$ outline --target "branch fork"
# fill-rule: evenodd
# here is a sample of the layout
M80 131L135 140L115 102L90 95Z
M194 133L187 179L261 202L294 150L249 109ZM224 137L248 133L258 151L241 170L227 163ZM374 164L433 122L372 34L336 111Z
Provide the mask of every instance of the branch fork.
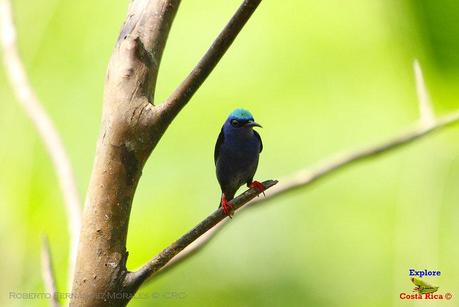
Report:
M172 22L180 4L180 0L135 0L130 3L127 17L112 55L106 77L104 96L104 106L101 130L85 208L75 275L72 291L75 295L70 305L81 306L99 306L126 305L132 295L121 301L111 300L97 300L97 296L106 293L121 292L133 295L150 271L145 269L135 283L132 273L128 272L125 265L127 255L126 242L130 211L134 195L145 163L169 125L178 113L188 102L214 68L257 7L261 0L244 0L240 7L195 68L166 101L158 106L154 106L154 94L159 65ZM85 300L79 299L79 294L84 294ZM151 266L151 270L155 272L155 266ZM177 253L182 249L175 247Z
M125 306L148 277L159 275L201 249L228 221L221 208L214 212L136 271L128 272L126 268L127 255L126 240L131 206L144 164L169 125L213 70L262 0L245 0L196 66L171 95L161 104L154 106L154 94L159 65L172 22L180 4L180 0L131 0L128 13L111 58L105 83L104 106L100 135L83 218L76 270L73 282L71 306ZM265 198L254 199L260 192L255 189L249 189L230 202L235 210L243 209L309 185L354 163L371 158L408 144L431 133L459 122L459 110L437 118L434 113L419 63L415 60L414 68L420 115L419 125L380 143L348 152L326 161L315 167L302 170L280 181L269 180L262 183L268 190ZM71 167L58 134L30 85L16 46L16 37L9 0L0 0L0 35L7 73L18 100L37 128L53 161L65 200L73 249L77 241L80 227L80 214L79 201ZM50 292L56 292L50 250L46 240L43 246L43 273L46 286ZM114 293L129 294L121 300L104 295Z

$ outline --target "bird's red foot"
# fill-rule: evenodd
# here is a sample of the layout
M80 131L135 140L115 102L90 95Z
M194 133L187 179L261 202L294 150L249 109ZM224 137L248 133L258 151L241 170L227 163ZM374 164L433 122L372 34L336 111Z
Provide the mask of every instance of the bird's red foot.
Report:
M265 196L265 192L264 194L265 189L264 185L261 183L257 181L252 181L254 182L250 183L249 187L252 188L256 189L257 190L262 193L263 193L264 197Z
M223 210L225 214L231 218L233 208L231 204L229 204L228 200L227 200L225 195L223 192L221 199L221 205Z

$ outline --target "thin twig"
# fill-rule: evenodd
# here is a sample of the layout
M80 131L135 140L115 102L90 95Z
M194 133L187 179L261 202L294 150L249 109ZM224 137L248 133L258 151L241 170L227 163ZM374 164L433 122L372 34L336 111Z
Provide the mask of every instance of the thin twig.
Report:
M244 0L238 9L225 27L218 36L205 54L182 83L176 89L160 106L163 112L163 117L167 120L172 120L188 102L216 66L246 23L260 4L261 0Z
M337 171L356 163L379 155L411 143L433 132L452 125L459 123L459 110L439 118L434 126L427 127L421 126L415 127L404 132L394 137L375 145L370 146L362 149L342 154L320 164L314 168L309 168L288 176L284 179L280 179L280 183L266 194L266 198L252 201L247 207L251 206L264 201L309 185Z
M450 126L459 122L459 110L442 117L437 120L435 125L427 127L423 125L412 128L394 137L375 145L372 145L362 149L348 152L337 156L321 163L316 167L308 168L295 173L280 179L278 184L265 193L266 197L254 199L238 211L247 209L252 207L256 204L262 203L284 194L310 185L321 179L355 163L379 156L379 155L411 143L433 132ZM218 226L211 229L201 238L178 254L155 274L156 276L170 269L175 265L181 262L201 249L223 228L228 220L223 220Z
M168 263L173 258L205 233L227 217L224 213L222 208L219 208L176 241L162 251L150 261L137 271L128 273L125 280L125 288L129 292L133 289L137 289L146 279L158 271ZM251 188L229 202L235 211L243 206L258 195L261 193L255 189ZM262 183L265 189L268 189L276 185L278 181L274 180L267 180Z
M202 58L189 74L175 90L159 107L162 111L162 117L167 121L171 121L188 102L216 66L233 42L261 2L261 0L244 0L238 9ZM224 225L224 220L213 227L212 232L206 233L194 242L184 248L179 257L175 257L172 261L168 262L166 266L162 267L160 272L164 273L166 269L186 258L197 251L203 245L201 242L207 241L216 234L216 231L221 228L220 226Z
M238 9L203 57L186 78L166 100L161 106L165 114L170 117L175 117L182 108L186 105L193 95L213 70L241 30L247 22L261 2L261 0L245 0ZM211 239L217 232L224 225L225 221L221 221L213 228L211 232L207 232L189 245L185 247L183 251L165 266L161 268L161 273L165 273L166 269L180 262L184 259L193 254L205 244L202 243Z
M57 296L56 280L53 267L51 252L47 236L43 236L42 242L41 253L41 261L42 275L46 290L47 293L51 295L50 300L50 305L54 307L60 306Z
M0 0L0 42L3 49L4 56L3 58L7 76L16 97L21 106L35 126L41 138L52 161L59 183L63 195L65 207L67 215L70 239L70 250L69 271L70 279L72 274L75 261L77 247L79 236L81 216L81 205L71 164L61 139L53 123L35 93L30 83L24 66L18 52L15 26L13 20L11 4L9 0Z
M355 163L379 156L379 155L409 144L433 132L450 126L459 122L459 110L448 114L437 119L434 115L428 98L427 89L422 77L422 71L419 63L415 62L415 73L419 95L419 102L421 113L427 120L421 120L418 125L393 137L378 144L372 145L359 150L355 150L338 155L321 163L319 163L317 167L307 168L280 179L280 183L275 186L266 192L266 197L254 199L241 209L242 210L253 207L256 204L262 203L284 194L310 185L321 179ZM155 273L155 277L170 269L175 265L181 262L201 249L223 228L228 220L223 220L218 226L211 229L203 236L190 245L167 263Z
M224 219L189 245L187 246L179 253L174 257L164 266L154 274L155 278L167 272L181 262L185 260L205 247L210 240L212 239L221 231L228 221L227 219Z
M244 0L238 9L225 27L199 62L185 79L176 89L158 108L160 112L162 121L168 125L188 102L219 62L234 40L259 5L262 0ZM150 276L162 268L178 253L185 249L184 254L188 255L187 250L193 251L192 246L199 245L199 242L192 243L197 239L206 239L207 236L200 238L205 232L213 227L225 217L220 209L219 209L176 242L164 250L156 257L137 272L131 272L126 275L124 288L130 293L135 292L142 283ZM244 202L239 201L245 199L246 195L251 195L254 191L249 190L240 197L233 200L236 209L245 204L248 200ZM265 182L267 188L277 183L273 181ZM178 262L181 257L176 257L173 262Z
M424 125L429 126L435 123L435 116L432 105L431 101L424 79L421 67L418 60L416 58L413 63L414 74L416 83L416 88L418 99L418 103L420 114L420 120Z

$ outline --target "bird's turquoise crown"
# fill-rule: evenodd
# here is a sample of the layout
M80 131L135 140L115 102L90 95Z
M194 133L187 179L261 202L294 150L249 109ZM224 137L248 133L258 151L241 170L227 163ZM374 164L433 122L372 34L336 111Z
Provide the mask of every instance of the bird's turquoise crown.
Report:
M247 110L240 108L238 108L236 109L230 113L229 117L241 120L253 120L253 117L251 113Z

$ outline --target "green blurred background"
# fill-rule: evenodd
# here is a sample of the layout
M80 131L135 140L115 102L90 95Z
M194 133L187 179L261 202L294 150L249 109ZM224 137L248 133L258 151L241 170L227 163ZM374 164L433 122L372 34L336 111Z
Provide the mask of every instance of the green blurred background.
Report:
M231 110L241 106L249 109L264 127L261 131L265 146L257 175L258 179L280 178L298 169L309 166L337 152L376 142L396 134L416 121L418 114L412 64L413 58L419 58L437 113L442 114L459 107L459 2L455 0L381 0L271 1L265 0L216 69L169 129L147 163L134 201L128 239L129 269L136 268L198 222L218 205L219 188L214 175L213 147L223 121ZM453 300L440 304L459 306L459 153L459 128L450 128L398 151L348 169L311 187L288 195L236 216L218 237L203 251L140 290L143 295L155 295L153 299L133 299L131 306L305 306L388 306L423 304L400 300L399 294L413 290L408 275L408 268L441 270L442 277L429 280L439 286L441 293L452 292ZM18 30L20 49L33 85L60 131L75 169L80 194L84 199L93 160L100 119L104 76L110 54L127 9L127 1L13 0ZM8 300L9 291L29 292L44 291L40 270L40 233L46 233L50 236L60 292L66 291L68 236L62 198L50 160L34 128L14 98L1 65L0 76L0 222L1 261L0 306L47 306L47 301ZM192 68L239 5L239 0L211 1L184 0L176 17L163 58L155 101L162 101Z

